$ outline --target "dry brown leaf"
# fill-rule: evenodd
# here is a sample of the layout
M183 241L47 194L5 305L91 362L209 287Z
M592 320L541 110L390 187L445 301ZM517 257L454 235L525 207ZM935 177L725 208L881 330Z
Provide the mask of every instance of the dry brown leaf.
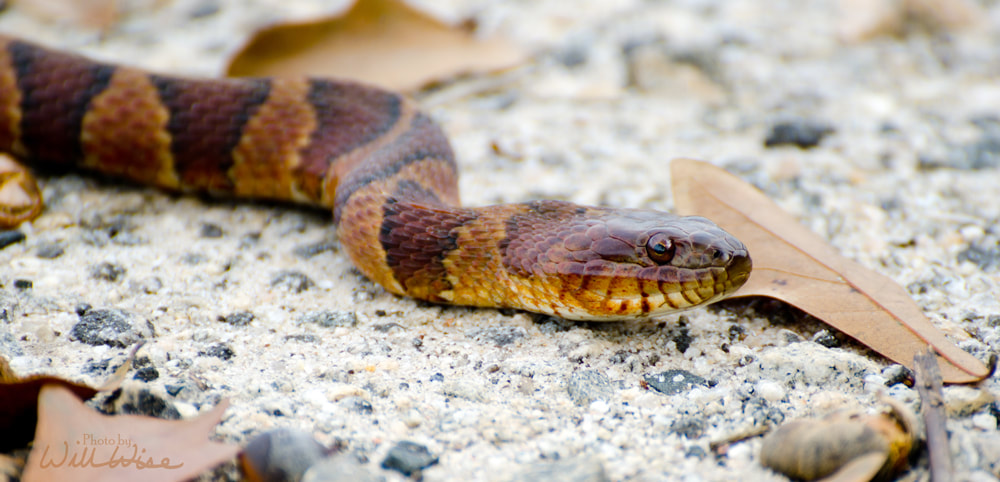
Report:
M240 448L236 445L214 442L207 440L229 404L224 400L209 412L189 421L165 420L133 415L108 416L99 413L83 404L76 395L61 386L48 385L42 388L38 401L39 419L36 438L25 469L23 480L27 482L52 480L97 481L169 481L186 480L235 457Z
M914 355L930 346L934 346L944 380L950 383L968 383L980 380L989 375L989 369L977 359L950 342L930 322L904 289L890 279L843 257L820 237L801 225L758 190L722 169L701 161L678 159L671 162L672 184L678 213L708 217L747 244L753 263L753 271L748 281L734 296L767 296L789 303L836 328L893 361L912 368Z
M231 60L227 69L228 76L311 77L347 78L395 90L415 90L430 83L470 72L488 71L512 67L524 59L524 53L509 43L500 39L480 40L462 29L450 26L412 8L399 0L365 0L356 2L350 10L334 17L305 22L276 25L258 32Z
M23 10L29 15L44 21L67 24L74 26L99 30L106 30L116 23L120 16L120 0L12 0L12 5Z
M26 377L20 377L13 373L6 359L0 355L0 435L0 453L26 446L34 437L36 425L39 392L45 385L56 385L64 387L82 400L91 399L97 392L114 390L121 384L131 366L137 351L143 344L138 344L131 352L129 356L103 386L95 388L56 377L44 375L34 375Z

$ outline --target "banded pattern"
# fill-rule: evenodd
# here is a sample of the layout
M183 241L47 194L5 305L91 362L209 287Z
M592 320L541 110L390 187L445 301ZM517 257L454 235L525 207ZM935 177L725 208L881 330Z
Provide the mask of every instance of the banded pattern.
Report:
M401 95L346 81L298 79L191 79L149 74L135 69L99 63L13 39L0 37L0 151L31 165L72 165L171 190L208 192L239 197L290 201L331 208L343 248L362 272L391 292L436 302L478 306L513 307L579 319L615 319L645 317L710 302L736 290L749 276L750 260L743 244L707 220L651 211L589 207L553 201L466 208L459 206L456 162L442 130ZM38 214L41 202L28 175L0 160L0 224L15 225Z

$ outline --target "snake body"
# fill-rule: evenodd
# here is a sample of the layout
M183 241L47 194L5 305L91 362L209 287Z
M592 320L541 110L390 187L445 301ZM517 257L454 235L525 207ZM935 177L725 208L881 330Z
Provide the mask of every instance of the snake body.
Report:
M748 278L751 264L744 244L708 220L653 211L583 206L552 200L478 207L460 207L457 185L457 167L449 142L438 126L402 95L351 82L313 79L192 79L160 75L99 62L0 36L0 150L25 164L41 166L75 166L170 190L210 192L237 197L289 201L331 208L341 246L361 272L393 293L439 303L524 309L574 319L610 320L648 317L715 301L736 290ZM5 198L0 224L15 225L38 214L41 202L29 177L9 173L0 177L0 193L24 192Z

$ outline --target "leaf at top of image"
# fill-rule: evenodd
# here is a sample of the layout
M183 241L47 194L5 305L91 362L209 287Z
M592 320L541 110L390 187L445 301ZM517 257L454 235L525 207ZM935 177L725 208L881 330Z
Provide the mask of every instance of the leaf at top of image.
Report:
M936 351L943 379L950 383L972 383L989 376L990 371L983 363L946 339L943 333L933 326L907 292L892 280L842 256L820 237L803 226L753 186L720 168L704 162L687 159L674 159L671 164L672 185L677 210L680 214L705 216L744 242L753 261L753 269L749 280L733 297L764 296L778 299L796 307L832 326L884 356L912 369L914 355L931 345Z
M372 84L392 90L412 91L431 83L471 72L493 71L513 67L525 59L524 53L514 45L498 38L481 40L461 27L450 26L397 0L357 0L349 10L333 17L276 25L257 32L229 62L225 75L236 77L256 76L279 77L319 77L344 78Z

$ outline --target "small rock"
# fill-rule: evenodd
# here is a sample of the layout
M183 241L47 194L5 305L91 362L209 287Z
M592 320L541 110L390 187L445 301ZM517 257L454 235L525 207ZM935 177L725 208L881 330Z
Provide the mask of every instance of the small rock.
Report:
M336 403L340 406L350 411L361 414L368 415L373 414L373 406L369 401L361 397L355 396L351 396L340 400Z
M303 343L320 343L321 339L317 335L309 333L303 333L301 334L292 334L284 336L283 340L287 341L291 341Z
M296 246L293 250L293 254L302 259L309 259L324 252L330 251L332 252L337 251L337 243L329 241L319 241L319 242L303 245Z
M823 329L819 331L812 337L812 341L817 343L828 348L834 348L838 347L842 344L839 339L837 339L836 335L828 330Z
M527 337L527 331L522 327L516 326L502 325L500 326L492 326L484 328L475 328L468 330L465 334L467 338L473 339L480 343L488 342L498 347L509 345L520 339Z
M25 234L18 230L7 230L5 231L0 231L0 250L10 245L25 240Z
M358 318L355 312L347 311L333 311L325 310L306 313L301 316L298 320L298 324L315 324L327 328L342 326L356 326L358 323Z
M202 223L200 231L199 236L203 238L221 238L224 233L221 227L215 224L211 223Z
M24 291L32 288L34 283L30 280L22 279L15 279L13 283L15 289L19 291Z
M438 463L438 457L432 455L427 447L410 441L401 441L391 448L381 465L383 468L395 470L407 476L411 476L425 468Z
M224 361L228 361L234 357L235 353L229 345L224 343L219 343L210 346L207 350L198 353L202 355L206 355L218 358Z
M339 454L326 458L309 468L300 480L304 482L377 482L383 480L358 462L355 456L348 454Z
M282 271L278 273L272 278L271 285L273 287L285 289L293 293L300 293L316 285L311 279L301 272L288 270L290 271Z
M670 431L683 436L688 439L695 439L701 437L704 433L707 424L703 418L695 416L683 416L672 423L670 427Z
M126 273L126 269L119 265L107 262L104 262L90 267L90 278L112 282L116 282L122 279Z
M37 257L44 259L54 259L64 254L64 249L59 243L41 243L36 249L35 253Z
M18 340L10 333L7 331L7 327L0 323L0 356L3 356L7 358L23 355L23 351L19 344Z
M120 406L116 413L136 415L141 415L170 420L179 420L182 416L170 403L146 389L142 389L136 392L128 392L123 395L120 401ZM113 403L116 400L108 400Z
M71 339L95 346L104 345L119 348L123 348L153 336L153 327L148 321L140 320L136 315L120 309L89 309L80 314L80 320L71 328Z
M911 370L904 366L898 364L894 364L883 369L881 374L886 380L886 386L893 386L913 379L913 374Z
M602 400L606 401L610 400L614 393L610 379L602 373L596 370L581 370L572 373L567 382L567 391L571 400L578 406L588 406L596 400Z
M240 327L247 326L255 319L255 315L251 312L247 311L240 311L221 316L217 319L221 321L236 327Z
M684 370L672 369L658 374L646 376L644 379L648 384L656 390L666 395L674 395L688 391L697 385L707 386L707 381L703 378Z
M147 366L136 370L135 374L133 377L134 379L139 380L146 382L152 381L158 379L159 375L158 371L155 367L151 366Z
M794 119L776 123L771 127L764 142L765 147L772 147L782 145L793 145L803 148L816 147L825 136L835 131L831 126L825 123L807 119Z
M299 481L307 471L326 457L328 450L307 433L294 429L282 428L265 432L254 437L247 445L240 457L241 463L249 479L265 481Z
M960 252L957 257L958 261L969 261L984 271L989 271L1000 267L1000 242L980 245L975 244Z
M957 385L943 388L945 404L949 417L966 417L978 412L994 401L994 397L987 391L967 386Z
M552 462L535 463L518 472L514 476L503 479L509 482L532 482L536 481L559 482L606 482L610 480L603 466L598 457L578 456Z

